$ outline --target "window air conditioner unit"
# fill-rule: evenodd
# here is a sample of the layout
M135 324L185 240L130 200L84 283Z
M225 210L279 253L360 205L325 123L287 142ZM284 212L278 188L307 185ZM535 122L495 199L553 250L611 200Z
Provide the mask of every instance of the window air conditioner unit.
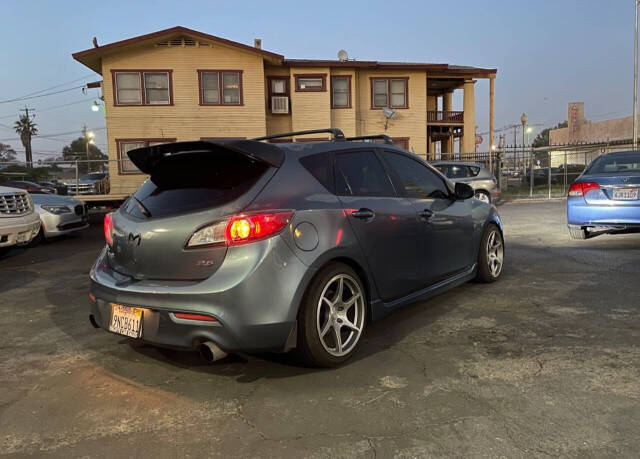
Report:
M286 96L272 96L271 101L271 112L274 114L289 114L289 98Z

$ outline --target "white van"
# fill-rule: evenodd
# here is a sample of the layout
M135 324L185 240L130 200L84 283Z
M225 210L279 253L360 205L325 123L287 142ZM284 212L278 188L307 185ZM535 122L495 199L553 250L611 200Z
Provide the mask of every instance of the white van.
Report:
M0 249L11 246L28 244L37 234L40 228L40 219L38 214L34 212L34 205L31 196L24 190L0 186Z

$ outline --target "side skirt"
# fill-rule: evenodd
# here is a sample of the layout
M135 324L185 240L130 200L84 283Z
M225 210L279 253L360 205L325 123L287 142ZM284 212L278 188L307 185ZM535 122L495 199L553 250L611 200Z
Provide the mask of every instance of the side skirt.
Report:
M371 304L372 317L372 321L376 321L386 316L398 308L421 301L423 301L467 282L475 277L476 271L476 265L475 263L467 269L451 277L431 285L425 288L398 299L386 303L380 299Z

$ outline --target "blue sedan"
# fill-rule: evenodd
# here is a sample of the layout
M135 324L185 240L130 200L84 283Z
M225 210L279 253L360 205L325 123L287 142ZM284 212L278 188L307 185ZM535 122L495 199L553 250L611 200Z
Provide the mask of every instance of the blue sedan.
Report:
M567 218L570 235L575 239L585 239L602 234L640 232L640 201L638 192L640 188L640 151L610 153L599 157L593 161L570 187L567 200Z

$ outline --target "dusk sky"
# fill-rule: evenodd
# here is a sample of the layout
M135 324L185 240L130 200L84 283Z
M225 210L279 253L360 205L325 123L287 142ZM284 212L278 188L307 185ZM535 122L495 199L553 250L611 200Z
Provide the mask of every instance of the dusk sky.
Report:
M338 50L345 49L354 59L444 63L496 68L495 128L518 122L522 113L526 111L530 122L550 126L567 118L567 102L584 100L586 119L597 120L626 116L632 114L634 13L634 0L552 0L524 1L480 0L455 2L435 1L343 1L317 3L322 6L314 10L311 3L280 1L276 2L148 1L70 2L33 1L28 3L2 1L0 96L0 142L11 144L23 159L23 148L12 128L21 107L34 108L40 135L69 133L53 137L33 139L35 160L59 154L63 146L79 136L83 124L96 130L98 146L106 152L105 120L102 112L91 112L91 104L100 97L97 89L90 90L86 96L78 89L18 102L4 101L54 87L45 93L64 90L101 78L71 58L71 53L92 47L91 39L95 36L104 44L178 25L251 45L254 38L262 38L263 48L291 58L335 59ZM476 87L476 122L479 132L488 130L488 80L480 80ZM454 109L462 106L461 93L454 102Z

